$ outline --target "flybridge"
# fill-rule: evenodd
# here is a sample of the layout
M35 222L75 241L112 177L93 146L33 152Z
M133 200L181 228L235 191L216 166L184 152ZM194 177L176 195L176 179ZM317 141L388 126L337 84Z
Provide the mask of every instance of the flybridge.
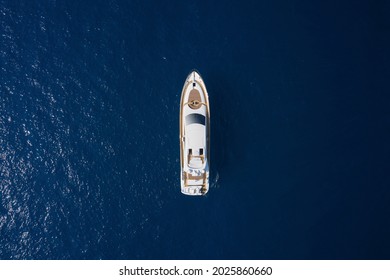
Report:
M205 195L209 189L210 147L209 141L210 127L210 116L208 96L205 84L197 71L193 71L188 75L183 88L181 96L180 119L180 142L181 176L181 193L194 196Z

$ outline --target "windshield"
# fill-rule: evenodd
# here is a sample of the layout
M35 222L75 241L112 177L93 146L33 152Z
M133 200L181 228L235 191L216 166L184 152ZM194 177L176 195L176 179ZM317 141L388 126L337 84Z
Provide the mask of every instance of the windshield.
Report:
M194 124L198 124L205 125L205 116L200 114L195 114L195 113L186 116L186 125Z

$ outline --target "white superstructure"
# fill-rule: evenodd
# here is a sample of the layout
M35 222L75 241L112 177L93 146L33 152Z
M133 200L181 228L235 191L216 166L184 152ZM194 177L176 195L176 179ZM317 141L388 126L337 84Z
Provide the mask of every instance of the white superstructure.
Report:
M180 119L180 145L181 167L181 193L188 195L203 195L207 193L209 189L209 149L210 119L209 104L207 91L204 83L198 72L193 71L188 76L184 85L181 96Z

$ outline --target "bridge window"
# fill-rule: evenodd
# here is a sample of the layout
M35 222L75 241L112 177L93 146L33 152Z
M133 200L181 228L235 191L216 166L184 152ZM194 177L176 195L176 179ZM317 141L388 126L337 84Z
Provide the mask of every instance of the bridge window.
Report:
M191 114L186 116L186 125L194 124L198 124L205 125L205 116L200 114Z

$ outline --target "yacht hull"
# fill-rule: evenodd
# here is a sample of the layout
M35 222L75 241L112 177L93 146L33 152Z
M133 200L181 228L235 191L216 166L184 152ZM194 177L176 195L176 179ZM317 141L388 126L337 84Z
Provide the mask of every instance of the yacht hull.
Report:
M197 71L192 71L188 76L182 89L180 108L180 138L181 190L182 194L196 196L205 195L209 189L210 150L210 115L208 95L203 79Z

